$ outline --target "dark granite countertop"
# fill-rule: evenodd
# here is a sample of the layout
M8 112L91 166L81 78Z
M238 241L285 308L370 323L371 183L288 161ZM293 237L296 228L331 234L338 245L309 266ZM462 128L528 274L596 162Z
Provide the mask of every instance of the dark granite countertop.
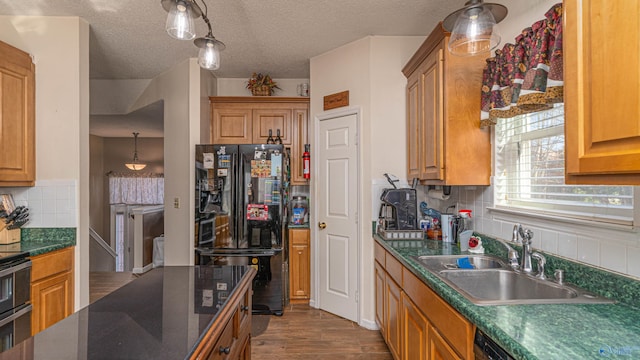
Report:
M27 349L26 353L33 352L33 359L155 359L185 359L192 353L202 336L216 319L220 310L247 274L251 274L245 266L174 266L161 268L156 268L103 298L84 308L6 352L0 354L0 359L11 358L12 352Z
M640 358L640 312L633 302L638 300L638 291L640 282L613 274L609 275L598 269L580 269L574 264L562 263L563 267L572 266L571 271L575 275L567 281L580 278L584 282L577 284L601 295L612 297L608 289L596 289L603 284L619 289L615 294L620 294L621 301L615 304L579 305L522 305L478 306L473 304L438 278L420 266L409 255L424 255L459 254L459 250L455 247L443 247L442 241L424 240L410 240L386 241L375 235L374 239L393 255L459 312L517 359L538 359L543 360L562 359L592 359L605 357L616 358ZM493 248L490 243L483 240L483 244L488 251ZM561 261L549 256L551 265Z

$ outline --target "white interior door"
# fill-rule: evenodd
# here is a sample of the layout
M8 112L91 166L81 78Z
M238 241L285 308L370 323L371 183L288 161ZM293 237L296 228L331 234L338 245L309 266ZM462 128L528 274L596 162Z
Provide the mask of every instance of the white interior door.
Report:
M358 218L358 173L357 132L357 114L348 113L319 120L317 193L318 215L318 237L319 305L322 309L353 321L358 321L358 255L359 242L357 216Z

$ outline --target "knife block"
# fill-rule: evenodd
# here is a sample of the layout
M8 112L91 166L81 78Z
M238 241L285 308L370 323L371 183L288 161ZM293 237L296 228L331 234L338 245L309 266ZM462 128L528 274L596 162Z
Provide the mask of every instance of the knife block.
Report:
M0 224L0 244L4 245L5 244L11 244L20 242L21 238L21 230L20 228L11 230L7 229L5 224Z

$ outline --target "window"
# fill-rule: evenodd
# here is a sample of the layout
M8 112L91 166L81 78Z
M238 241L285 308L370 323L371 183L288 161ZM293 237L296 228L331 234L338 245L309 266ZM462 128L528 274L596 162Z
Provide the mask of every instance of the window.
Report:
M553 108L546 111L522 115L498 121L495 132L496 174L495 178L496 206L501 207L525 209L529 211L550 213L556 216L593 219L600 221L631 225L633 217L633 186L596 186L564 185L564 105L558 104Z

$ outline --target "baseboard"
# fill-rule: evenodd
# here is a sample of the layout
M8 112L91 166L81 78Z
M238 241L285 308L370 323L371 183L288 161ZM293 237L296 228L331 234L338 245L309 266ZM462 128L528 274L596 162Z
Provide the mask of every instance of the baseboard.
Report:
M360 319L359 326L363 327L369 330L378 330L380 329L378 325L375 321L365 320Z
M315 309L319 308L316 304L315 300L314 299L310 299L309 302L309 306L313 308L317 308Z
M133 268L132 272L135 274L140 274L145 273L153 269L153 263L150 263L142 268L136 267Z

